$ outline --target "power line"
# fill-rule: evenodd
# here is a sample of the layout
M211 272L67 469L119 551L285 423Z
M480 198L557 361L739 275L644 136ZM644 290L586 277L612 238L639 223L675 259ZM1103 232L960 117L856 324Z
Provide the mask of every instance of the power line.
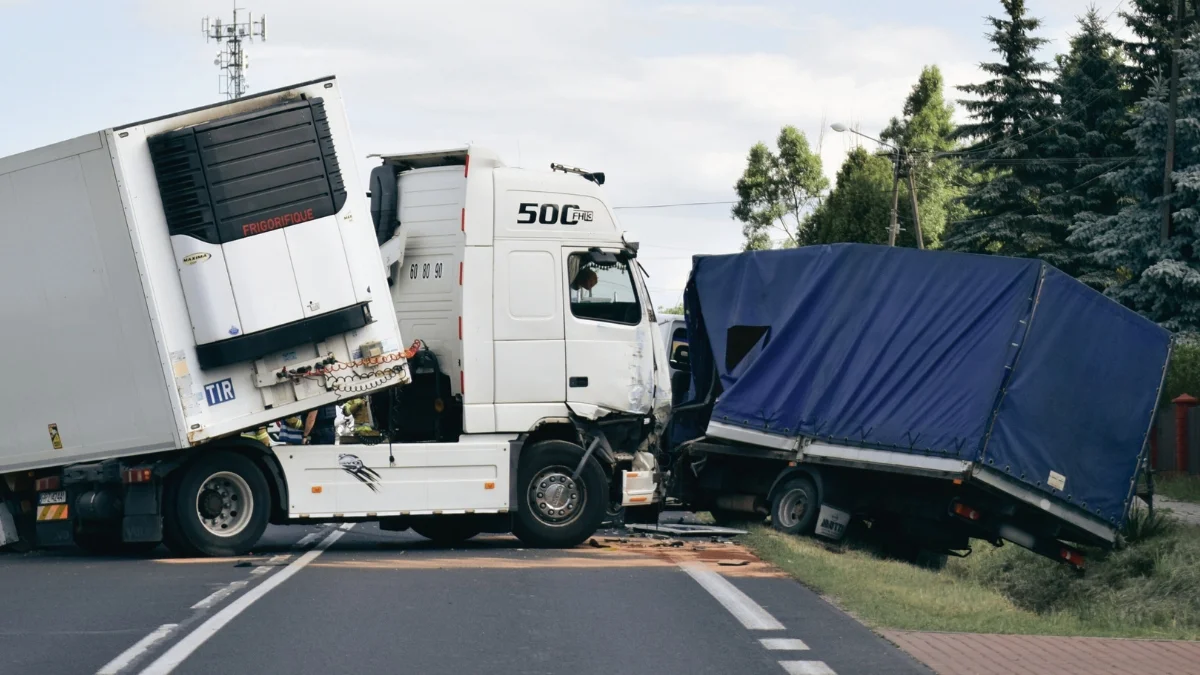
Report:
M644 209L653 209L700 206L717 205L729 205L739 203L736 201L712 201L708 202L672 203L660 204L625 206L617 206L612 208L621 210Z

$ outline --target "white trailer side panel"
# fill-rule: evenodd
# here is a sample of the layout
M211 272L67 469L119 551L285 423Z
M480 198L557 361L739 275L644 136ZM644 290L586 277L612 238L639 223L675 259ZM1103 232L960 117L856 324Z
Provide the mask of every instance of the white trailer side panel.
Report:
M0 306L5 309L0 325L0 348L5 384L0 390L0 418L5 432L0 435L0 467L7 471L180 447L179 429L161 364L105 134L97 133L0 160L0 228L5 240L0 249ZM52 424L58 431L58 444L52 436Z

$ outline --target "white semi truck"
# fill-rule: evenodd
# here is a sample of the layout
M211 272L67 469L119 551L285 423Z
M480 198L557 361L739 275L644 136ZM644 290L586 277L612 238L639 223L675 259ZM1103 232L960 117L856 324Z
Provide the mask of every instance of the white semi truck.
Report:
M636 507L653 516L662 478L651 451L670 395L654 316L638 264L601 192L602 175L576 171L536 172L505 168L496 156L477 148L384 157L371 177L370 205L364 198L336 79L325 78L233 101L125 125L0 160L0 226L8 239L0 252L0 363L16 385L0 394L0 542L48 546L75 543L96 551L147 551L161 542L183 555L226 555L247 552L269 524L368 520L450 542L484 531L513 531L533 546L569 546L584 540L615 508ZM354 445L267 445L244 434L282 420L368 394L381 435Z

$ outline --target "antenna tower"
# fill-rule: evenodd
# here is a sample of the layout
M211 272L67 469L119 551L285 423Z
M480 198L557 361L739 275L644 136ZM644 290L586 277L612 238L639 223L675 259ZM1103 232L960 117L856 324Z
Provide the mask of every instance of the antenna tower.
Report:
M249 60L243 49L243 42L253 42L256 37L265 41L266 37L266 23L265 15L254 21L250 12L246 12L244 21L239 20L239 10L235 0L232 21L224 24L219 17L210 21L210 17L205 17L202 22L202 30L208 42L214 41L224 46L214 59L214 64L222 71L219 80L220 93L224 94L231 100L243 96L248 88L244 73L249 67Z

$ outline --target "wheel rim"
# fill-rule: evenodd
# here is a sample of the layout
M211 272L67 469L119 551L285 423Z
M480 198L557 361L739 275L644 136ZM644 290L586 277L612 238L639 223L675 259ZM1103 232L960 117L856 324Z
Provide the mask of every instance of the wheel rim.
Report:
M777 515L780 527L785 528L794 528L802 521L809 508L809 499L806 491L798 489L794 489L783 495Z
M528 486L528 502L535 517L541 522L550 526L559 527L567 525L578 519L584 508L587 498L586 490L581 480L571 477L571 470L564 466L552 466L544 469L535 476Z
M254 506L253 495L247 481L236 473L225 471L212 474L203 482L196 499L196 514L201 524L207 532L219 537L231 537L241 533L249 524Z

